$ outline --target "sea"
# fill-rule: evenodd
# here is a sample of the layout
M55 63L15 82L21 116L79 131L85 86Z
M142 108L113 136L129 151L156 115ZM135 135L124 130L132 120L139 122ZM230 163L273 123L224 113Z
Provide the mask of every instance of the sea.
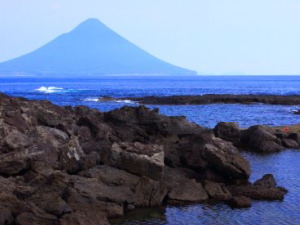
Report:
M83 105L103 111L108 111L125 106L139 106L138 102L130 101L127 97L186 95L221 94L263 94L286 95L300 95L300 76L210 76L174 77L104 76L91 78L83 76L78 78L46 78L42 77L34 77L0 78L0 92L13 96L20 96L36 100L48 100L55 104L63 106L69 106ZM250 161L252 173L250 180L254 181L260 178L266 173L273 173L279 185L288 189L288 193L283 201L253 201L252 207L247 209L233 209L223 203L210 204L206 203L181 206L167 206L158 208L134 210L122 218L110 222L114 224L123 225L154 225L233 224L250 225L257 224L300 224L300 150L287 149L281 152L264 155L247 152L241 153ZM212 129L219 122L237 122L242 129L258 124L272 126L282 126L296 124L300 124L300 115L295 115L291 111L300 109L300 105L268 105L256 103L254 104L221 104L199 105L147 105L150 109L159 108L159 113L170 116L186 116L187 120ZM123 100L119 100L102 102L98 99L105 96L126 98Z

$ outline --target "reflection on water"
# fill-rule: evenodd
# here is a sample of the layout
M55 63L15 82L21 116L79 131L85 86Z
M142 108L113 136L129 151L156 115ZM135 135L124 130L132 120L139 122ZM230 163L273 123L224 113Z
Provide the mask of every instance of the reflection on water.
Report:
M127 216L116 222L115 224L130 225L142 224L143 225L183 225L214 224L219 225L238 224L242 225L249 224L263 224L267 225L274 224L300 224L300 209L299 205L300 195L300 169L299 165L300 159L300 151L292 150L288 150L281 152L268 155L262 155L250 153L242 153L251 162L252 170L251 181L259 179L266 173L273 173L279 186L283 186L288 189L288 193L283 201L253 201L251 209L232 209L228 206L224 204L198 204L186 206L170 206L166 207L165 211L157 211L155 213L144 211L144 213L137 211L132 212Z

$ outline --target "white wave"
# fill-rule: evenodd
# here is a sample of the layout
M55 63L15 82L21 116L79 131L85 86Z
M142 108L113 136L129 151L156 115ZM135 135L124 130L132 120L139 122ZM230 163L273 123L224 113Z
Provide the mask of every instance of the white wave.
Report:
M114 100L113 98L111 99L105 99L93 97L89 97L91 98L87 98L83 99L83 101L92 102L109 102L122 103L131 104L135 104L136 102L130 100L124 99L126 100Z
M86 98L84 99L83 100L83 101L96 102L100 101L99 100L99 98Z
M121 103L133 104L137 103L131 100L125 100L127 99L123 100L117 100L114 102Z
M62 89L64 88L51 86L49 87L42 86L34 90L44 93L50 93L61 92L61 91L65 89Z

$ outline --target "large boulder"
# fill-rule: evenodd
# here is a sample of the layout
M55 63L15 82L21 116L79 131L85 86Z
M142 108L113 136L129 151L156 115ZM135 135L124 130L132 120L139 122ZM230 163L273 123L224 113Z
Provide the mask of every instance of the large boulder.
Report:
M208 199L209 197L207 193L200 182L198 182L194 179L187 178L187 172L186 170L167 168L165 174L165 182L167 183L168 189L168 202L171 203L195 202L200 202Z
M146 176L150 178L155 180L159 180L163 177L164 167L164 156L163 147L158 145L152 144L143 144L138 142L134 143L123 142L119 144L115 143L112 145L109 165L113 166L128 171L128 172L142 176Z
M209 143L204 144L201 150L202 157L207 161L212 168L218 171L230 179L248 179L250 175L250 165L248 161L242 157L238 150L229 142L224 141L218 138L212 138Z
M275 136L272 131L272 129L264 126L253 126L242 132L242 144L250 148L254 151L265 153L271 152L275 152L283 150L284 148L280 139Z
M215 126L214 131L215 135L220 138L233 143L235 146L239 146L240 144L240 139L241 133L240 135L240 130L237 123L231 122L220 122Z

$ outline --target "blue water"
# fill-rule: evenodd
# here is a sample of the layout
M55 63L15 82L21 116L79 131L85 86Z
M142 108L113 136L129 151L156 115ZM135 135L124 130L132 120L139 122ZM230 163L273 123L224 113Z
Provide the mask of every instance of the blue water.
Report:
M0 78L0 91L15 96L22 96L32 99L47 99L58 105L84 105L104 111L106 111L126 105L130 105L135 106L135 103L114 102L96 102L97 98L102 96L125 97L155 95L159 96L180 95L217 94L270 94L285 95L300 94L300 76L251 76L247 77L237 76L227 76L223 77L217 76L203 76L201 77L104 77L97 79L44 79L20 78L14 79ZM191 121L207 127L213 127L220 121L231 121L238 122L241 127L246 127L257 124L274 125L287 125L296 123L300 123L300 117L291 113L292 110L300 107L298 106L286 106L254 104L245 105L235 104L215 104L211 105L177 106L149 106L150 108L159 107L161 113L168 115L185 115ZM53 89L45 90L41 87L54 87L62 89Z
M97 98L103 96L123 97L156 95L160 96L179 95L214 94L268 94L285 95L300 94L300 76L254 76L250 77L232 76L224 77L162 77L158 78L142 77L104 77L97 79L46 79L20 78L16 79L0 78L0 91L13 96L21 96L31 99L46 99L58 105L84 105L104 111L115 109L124 105L137 106L137 103L129 102L96 102ZM273 173L279 185L286 187L289 191L284 200L272 202L254 201L252 207L248 209L237 209L233 210L225 204L199 204L178 207L170 206L157 210L145 210L134 212L119 221L118 224L129 225L141 224L146 225L164 224L169 225L206 224L300 224L300 151L287 150L282 152L263 156L254 154L244 153L251 163L252 171L251 181L256 180L266 173ZM219 121L237 121L242 128L257 124L276 125L286 125L300 123L300 116L290 113L294 109L299 109L300 105L290 106L254 104L243 105L239 104L215 104L209 105L159 106L153 105L149 108L159 107L161 113L168 115L184 115L189 120L207 127L214 127Z
M132 212L124 218L113 220L114 224L131 225L197 225L201 224L212 225L226 225L230 224L239 225L273 225L300 224L300 209L299 205L300 195L300 169L299 165L300 155L300 151L292 150L287 150L283 152L262 156L262 155L246 153L242 154L251 162L252 170L252 174L250 180L254 181L262 177L263 173L270 173L274 174L278 185L286 187L289 191L283 201L252 201L252 208L242 209L232 209L225 204L220 203L216 204L197 204L185 206L169 206L162 210L145 209Z

